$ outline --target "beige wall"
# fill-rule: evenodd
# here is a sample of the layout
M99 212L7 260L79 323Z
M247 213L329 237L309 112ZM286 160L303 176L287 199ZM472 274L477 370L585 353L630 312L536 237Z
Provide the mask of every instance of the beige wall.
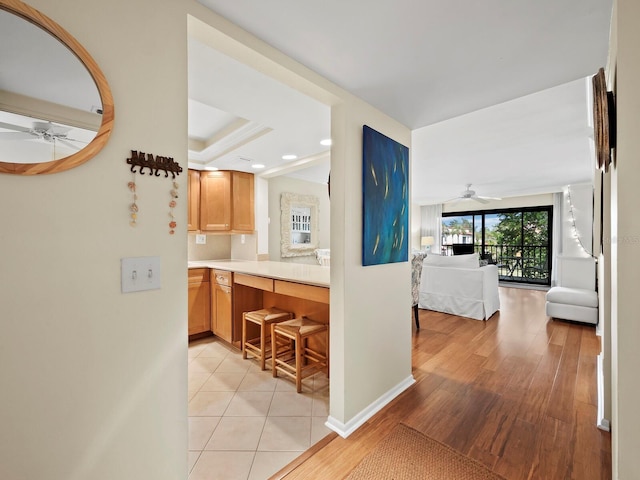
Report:
M280 176L269 179L268 198L269 236L269 258L273 261L318 264L315 255L299 257L281 257L281 211L280 204L281 194L286 192L304 195L312 195L318 198L319 203L318 230L318 248L330 248L330 208L327 185L310 182L286 176Z
M187 106L185 3L172 0L115 0L107 2L95 0L29 0L31 4L58 22L84 45L102 69L112 89L115 106L114 131L105 149L88 163L67 172L31 177L0 175L0 204L2 209L0 287L0 381L2 392L0 403L0 478L27 480L129 480L145 478L173 480L187 477L187 446L187 289L185 268L187 257L186 210L185 195L178 198L176 235L169 235L168 210L170 180L160 177L138 176L139 222L135 228L129 227L128 206L132 200L126 183L133 178L125 161L132 149L173 157L186 171L177 178L181 192L186 192ZM120 258L132 256L157 256L161 257L161 290L123 294L120 290Z
M357 99L345 98L345 102L335 105L332 109L332 130L331 229L331 361L344 365L344 369L332 370L331 385L330 421L348 430L364 411L375 409L371 402L381 402L381 397L398 388L404 388L411 379L411 363L410 270L408 262L366 267L361 266L362 229L362 125L366 124L410 148L410 131Z
M127 222L130 193L126 186L131 177L125 159L133 149L174 157L186 169L187 133L187 12L216 27L212 36L223 50L333 107L332 135L337 153L332 161L331 245L334 264L331 270L331 365L331 416L344 425L372 404L411 378L410 343L410 276L408 263L363 268L360 264L361 227L360 208L352 209L361 202L361 131L363 122L409 146L410 131L191 0L114 0L107 2L91 0L30 1L70 31L97 60L111 86L115 104L115 129L107 146L95 159L76 169L56 175L32 177L0 176L3 222L0 239L3 255L0 279L0 314L3 330L0 339L0 377L2 385L0 478L63 480L131 480L150 477L155 480L187 478L187 259L186 202L177 202L177 235L169 235L166 223L169 182L162 177L139 177L139 225L132 229ZM161 257L162 289L128 294L120 293L120 258L150 255ZM186 173L178 178L181 191L186 192ZM385 295L370 295L383 286Z
M640 384L638 380L640 325L638 318L638 286L640 282L640 216L637 209L640 204L640 191L637 187L640 180L640 136L638 130L640 123L640 58L637 51L640 40L640 30L636 27L640 14L640 3L634 0L616 0L614 4L614 37L611 68L615 68L615 87L617 114L617 144L614 167L611 176L611 217L612 224L611 255L612 387L612 430L614 479L640 479L640 458L637 453L640 449L640 411L638 407L640 400Z
M196 233L189 233L187 246L188 250L188 260L199 260L222 259L232 258L231 255L231 235L205 235L206 239L206 244L196 244Z

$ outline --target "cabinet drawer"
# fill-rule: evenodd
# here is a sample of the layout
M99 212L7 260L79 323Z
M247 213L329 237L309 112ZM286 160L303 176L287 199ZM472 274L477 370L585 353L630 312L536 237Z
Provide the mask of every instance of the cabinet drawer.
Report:
M188 283L196 283L209 282L209 273L208 275L209 268L193 268L188 270Z
M218 270L211 270L211 281L221 285L231 286L232 282L232 272L228 271Z
M274 292L280 294L305 299L317 302L329 304L330 298L330 292L328 288L302 284L287 281L275 280L274 283Z
M234 283L239 284L258 289L267 291L272 292L274 291L274 280L269 278L237 273L235 276Z

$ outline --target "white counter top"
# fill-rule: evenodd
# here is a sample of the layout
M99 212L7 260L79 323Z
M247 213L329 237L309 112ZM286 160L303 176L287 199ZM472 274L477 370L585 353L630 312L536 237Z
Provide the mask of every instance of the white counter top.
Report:
M330 287L330 268L326 266L307 264L301 264L284 262L264 261L224 260L206 260L202 261L188 261L188 268L210 268L235 272L311 285L326 287Z

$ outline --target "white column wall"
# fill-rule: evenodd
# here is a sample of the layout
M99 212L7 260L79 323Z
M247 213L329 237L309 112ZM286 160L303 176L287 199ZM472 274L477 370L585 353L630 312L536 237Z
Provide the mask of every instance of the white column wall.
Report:
M349 101L332 108L332 136L334 143L332 150L331 243L331 362L339 367L331 370L330 386L331 392L330 412L332 427L345 435L400 391L412 383L411 367L410 266L408 262L362 267L362 125L366 124L410 148L410 131L362 102Z
M60 174L33 176L0 175L0 204L2 223L0 230L0 315L2 330L0 337L0 478L27 480L131 480L145 478L173 480L187 477L187 275L186 195L180 195L175 212L178 226L175 236L168 233L170 179L138 175L138 226L130 227L128 206L133 200L126 184L133 178L125 161L132 149L175 158L185 170L178 178L179 192L187 193L187 116L186 27L183 3L170 0L55 0L29 0L30 4L52 18L73 35L97 61L112 89L115 107L114 131L104 150L86 164ZM120 258L133 256L159 256L161 260L161 290L122 294L120 288Z
M613 48L611 53L615 60L610 64L616 69L616 83L615 87L617 114L617 145L611 183L612 209L612 244L611 248L612 282L611 294L612 308L611 316L612 324L612 438L614 479L629 479L640 478L640 457L636 454L640 449L640 411L637 406L640 401L640 385L638 381L640 324L638 320L638 286L640 282L640 216L637 209L640 204L640 165L637 160L640 153L640 137L637 132L640 125L640 92L637 87L640 77L640 57L637 47L640 43L640 31L637 27L637 22L640 17L640 4L634 0L615 0L614 5L614 20L613 24L615 40L612 44L617 46L617 53Z

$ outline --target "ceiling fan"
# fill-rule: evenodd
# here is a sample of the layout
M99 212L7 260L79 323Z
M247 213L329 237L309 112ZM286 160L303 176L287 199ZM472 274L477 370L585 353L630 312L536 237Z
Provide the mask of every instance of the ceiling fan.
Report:
M458 196L450 199L443 202L444 203L456 202L462 200L473 200L485 204L489 202L489 200L502 200L501 198L495 197L478 196L474 190L471 190L471 184L466 184L466 189Z
M3 122L0 122L0 128L10 130L12 132L0 132L0 140L37 140L41 139L54 144L58 142L66 146L75 150L79 150L83 145L77 145L70 142L87 143L68 137L68 133L72 128L55 125L51 122L44 122L36 121L31 128L21 126Z

